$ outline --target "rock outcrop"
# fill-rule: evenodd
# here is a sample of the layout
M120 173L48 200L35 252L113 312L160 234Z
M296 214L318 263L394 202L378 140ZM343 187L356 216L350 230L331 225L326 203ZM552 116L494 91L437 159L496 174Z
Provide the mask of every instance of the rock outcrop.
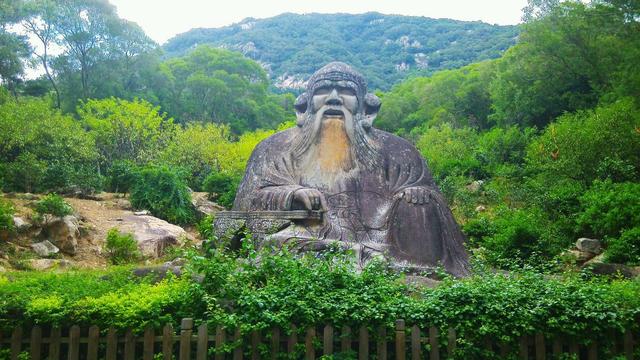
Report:
M163 255L166 248L179 245L181 240L187 238L188 236L185 230L179 226L171 224L165 221L149 215L143 215L139 216L131 214L123 217L121 222L118 226L119 231L123 233L131 233L136 241L140 250L145 257L157 258Z

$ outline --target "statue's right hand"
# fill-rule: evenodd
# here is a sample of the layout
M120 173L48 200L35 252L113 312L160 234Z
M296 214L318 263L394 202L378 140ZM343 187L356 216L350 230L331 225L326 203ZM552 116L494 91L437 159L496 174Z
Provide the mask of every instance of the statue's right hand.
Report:
M302 188L294 191L294 200L303 205L305 209L310 210L318 210L325 211L327 210L326 201L325 197L319 190L311 188Z

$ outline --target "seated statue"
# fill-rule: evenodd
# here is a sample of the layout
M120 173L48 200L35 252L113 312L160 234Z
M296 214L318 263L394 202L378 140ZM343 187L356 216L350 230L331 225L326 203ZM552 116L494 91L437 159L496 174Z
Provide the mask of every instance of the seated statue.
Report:
M344 63L333 62L318 70L308 81L306 91L296 99L297 127L277 133L260 143L254 151L249 161L233 207L235 211L262 213L297 210L323 213L321 217L295 220L283 223L277 230L265 237L265 241L271 241L304 250L319 250L336 245L354 250L362 264L375 257L385 257L401 267L428 268L441 267L455 276L468 275L468 259L463 245L464 238L420 153L407 141L399 137L371 127L381 105L379 98L368 92L363 76Z

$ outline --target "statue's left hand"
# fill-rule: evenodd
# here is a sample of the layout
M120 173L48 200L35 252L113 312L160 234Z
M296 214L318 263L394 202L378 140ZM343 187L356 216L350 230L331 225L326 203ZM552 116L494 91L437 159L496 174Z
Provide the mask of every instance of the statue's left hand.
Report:
M408 203L417 204L426 204L430 202L431 194L432 190L426 187L420 186L413 187L409 187L402 190L397 193L396 196L403 199Z

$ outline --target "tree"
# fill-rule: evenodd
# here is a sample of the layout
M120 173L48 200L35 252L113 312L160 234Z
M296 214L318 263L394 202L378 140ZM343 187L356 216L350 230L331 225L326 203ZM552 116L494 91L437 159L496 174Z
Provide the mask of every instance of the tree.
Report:
M6 86L16 97L16 86L20 81L24 71L23 63L23 59L28 56L29 46L26 37L14 34L8 30L9 25L16 23L22 18L19 7L20 3L15 1L15 3L2 1L0 4L0 84Z

